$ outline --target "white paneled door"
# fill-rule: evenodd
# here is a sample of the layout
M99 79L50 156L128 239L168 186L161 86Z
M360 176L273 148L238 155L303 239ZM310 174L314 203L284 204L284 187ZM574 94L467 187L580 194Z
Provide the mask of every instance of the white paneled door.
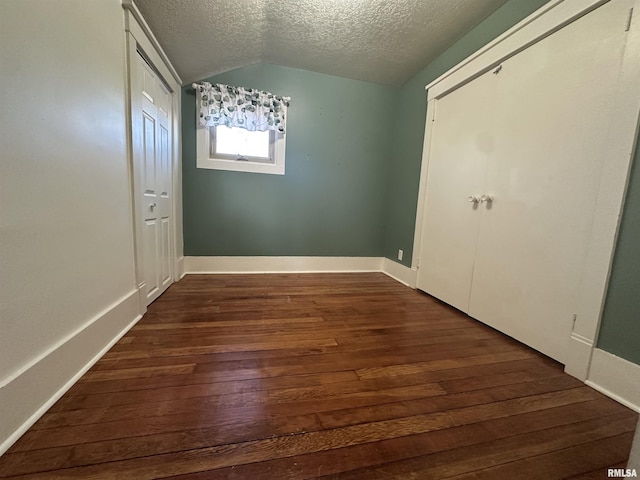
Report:
M612 0L520 52L488 72L435 101L435 119L431 137L418 280L418 287L505 333L564 363L578 301L577 296L585 268L602 172L606 168L608 132L617 126L611 99L617 89L625 47L631 0ZM468 196L478 196L479 203L468 203Z
M419 275L417 286L463 311L468 309L478 231L482 214L480 198L484 191L487 158L494 150L491 121L496 81L492 73L488 72L474 81L439 100L436 109L430 147L427 181L427 197L425 205ZM474 109L468 108L473 103Z
M143 293L147 305L157 298L172 282L171 227L171 154L173 150L171 129L172 121L172 93L148 62L138 53L132 63L132 98L133 134L136 218L139 287Z
M493 109L494 129L497 141L487 170L486 193L496 197L480 224L469 314L564 363L572 327L572 319L577 310L577 295L586 261L602 169L606 168L607 152L605 141L610 128L615 128L611 97L617 88L626 40L626 24L632 2L617 0L604 5L506 61L496 79L499 95L495 96Z

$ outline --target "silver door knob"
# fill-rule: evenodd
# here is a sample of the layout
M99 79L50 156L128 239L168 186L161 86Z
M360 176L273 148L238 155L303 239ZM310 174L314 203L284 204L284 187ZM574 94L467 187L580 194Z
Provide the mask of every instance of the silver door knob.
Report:
M472 203L477 204L480 202L480 198L476 196L469 196L468 199L468 201Z
M154 203L152 204L149 207L152 212L154 209L157 205L158 204Z
M494 199L494 197L490 195L483 195L480 197L480 201L483 203L491 203Z

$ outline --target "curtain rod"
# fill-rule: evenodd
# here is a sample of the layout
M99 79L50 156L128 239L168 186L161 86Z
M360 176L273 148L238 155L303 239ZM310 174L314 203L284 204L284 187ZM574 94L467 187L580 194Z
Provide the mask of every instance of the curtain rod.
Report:
M202 84L193 82L191 85L194 90L197 90ZM287 101L291 101L291 97L284 96L280 96L283 100ZM263 92L274 96L276 95L270 92ZM241 87L244 88L246 87Z

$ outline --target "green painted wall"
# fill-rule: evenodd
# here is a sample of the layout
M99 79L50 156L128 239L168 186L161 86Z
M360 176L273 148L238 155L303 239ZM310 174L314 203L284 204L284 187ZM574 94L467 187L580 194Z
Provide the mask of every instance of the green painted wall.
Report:
M410 266L412 257L413 242L426 112L426 85L546 3L547 0L510 0L497 10L428 65L402 87L399 95L400 111L396 116L393 144L392 170L389 180L384 249L384 256L397 261L398 248L404 251L403 264Z
M639 250L640 242L640 141L638 141L625 204L613 265L597 346L602 349L640 365L640 254Z
M285 176L197 169L195 153L195 95L189 86L182 91L183 148L184 254L191 256L277 255L304 256L383 256L385 207L393 118L390 113L399 89L269 64L256 64L206 79L213 83L224 83L261 89L292 97L287 123L286 172Z
M398 248L404 250L403 264L410 265L414 231L426 109L425 85L544 4L547 0L510 0L452 46L399 89L272 65L258 64L222 74L207 80L263 89L293 97L289 115L287 149L287 171L285 177L195 169L195 119L195 98L190 88L183 89L183 150L185 255L295 255L384 256L395 260ZM630 183L597 347L640 365L640 256L636 252L640 234L640 142ZM389 108L399 108L391 117Z

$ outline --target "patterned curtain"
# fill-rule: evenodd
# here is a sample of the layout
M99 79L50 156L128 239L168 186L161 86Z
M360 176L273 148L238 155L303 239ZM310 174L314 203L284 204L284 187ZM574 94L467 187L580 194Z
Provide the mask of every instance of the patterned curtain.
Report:
M220 84L211 85L210 83L204 82L192 85L197 93L197 103L199 107L200 125L204 127L223 125L229 127L237 127L244 128L250 131L261 131L274 130L285 133L285 120L290 98L277 96L268 92L251 89Z

